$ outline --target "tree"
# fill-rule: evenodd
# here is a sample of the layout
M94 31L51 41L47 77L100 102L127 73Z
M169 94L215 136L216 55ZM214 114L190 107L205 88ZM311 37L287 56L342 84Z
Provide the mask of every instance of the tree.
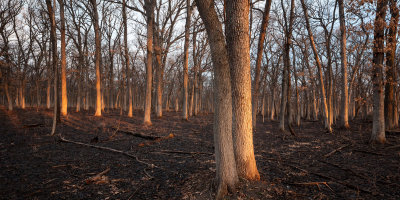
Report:
M57 117L58 103L59 100L58 95L58 69L57 65L58 61L57 54L56 30L55 13L55 9L56 3L55 5L55 0L53 0L53 6L51 0L46 0L46 3L51 26L50 38L51 42L52 58L52 64L54 75L54 103L53 122L51 134L52 135L56 134L55 133L57 121Z
M343 0L338 0L339 7L340 29L341 33L340 37L341 41L340 40L341 68L342 76L341 105L340 116L341 120L340 122L341 126L345 128L349 128L348 117L348 92L347 71L347 63L346 42L346 28L344 10L344 5Z
M188 107L189 109L188 102L188 70L189 50L189 32L191 20L191 15L190 0L186 0L187 11L185 29L185 33L184 52L184 59L183 78L183 83L182 108L182 119L187 120L188 120Z
M253 138L251 96L250 56L249 41L249 1L232 0L226 3L226 34L227 48L231 77L232 96L233 118L233 134L236 163L239 176L251 180L257 180L261 177L258 172L254 155Z
M322 67L318 54L314 41L313 32L312 34L311 27L309 21L308 13L307 8L304 2L304 0L301 0L301 2L303 10L306 23L306 27L308 32L308 35L313 52L316 63L318 69L318 73L320 85L320 96L323 110L323 114L325 127L329 132L332 132L331 123L330 125L329 118L329 113L327 104L326 99L326 94L324 86L324 82L322 72Z
M385 133L384 105L383 70L383 65L385 49L384 48L384 33L386 25L385 21L385 17L387 8L388 0L378 0L376 8L376 15L374 23L374 35L373 58L372 74L373 94L373 125L372 129L371 142L384 143L386 142Z
M60 29L61 35L61 95L62 99L61 108L61 114L64 116L68 115L67 114L68 101L67 94L66 72L66 51L65 32L65 28L64 9L64 0L58 0L60 7L60 15L61 31Z
M122 15L124 27L124 53L125 59L126 75L127 79L128 97L129 97L128 100L129 101L128 105L128 117L132 117L132 94L131 82L130 81L131 76L129 68L130 63L129 62L129 51L127 41L127 25L126 6L126 0L123 0L122 11Z
M90 0L90 2L92 6L92 17L95 33L95 58L96 78L96 107L95 116L101 116L102 105L101 96L102 98L101 91L101 79L100 75L101 51L101 36L100 32L98 16L97 5L96 0Z
M397 4L397 0L390 0L390 5L389 5L391 17L390 23L388 28L389 30L387 37L387 41L386 64L387 68L386 73L386 78L387 80L385 86L385 101L384 105L385 105L384 111L385 115L385 125L386 129L392 129L398 127L398 107L397 109L398 104L395 93L397 81L396 65L395 59L397 35L397 28L399 20L399 9Z
M216 165L217 194L216 198L221 200L228 190L233 190L238 180L238 176L234 156L232 136L232 105L231 92L230 73L228 59L222 26L214 9L214 2L211 0L195 0L201 17L205 26L209 40L209 44L211 51L211 57L213 65L214 75L213 81L214 83L214 123L213 127Z
M261 26L260 32L258 40L257 52L256 67L256 71L254 81L254 88L252 98L252 116L253 128L257 127L256 126L256 120L258 104L258 98L260 87L260 82L259 78L261 69L261 63L263 56L264 48L264 44L266 32L266 30L268 26L270 9L271 7L271 0L266 0Z
M145 0L145 4L144 4L146 16L147 28L147 50L146 71L146 88L145 101L144 120L144 124L147 125L151 125L151 120L150 116L151 112L151 103L152 81L152 68L153 56L152 58L153 50L153 40L154 12L155 0Z

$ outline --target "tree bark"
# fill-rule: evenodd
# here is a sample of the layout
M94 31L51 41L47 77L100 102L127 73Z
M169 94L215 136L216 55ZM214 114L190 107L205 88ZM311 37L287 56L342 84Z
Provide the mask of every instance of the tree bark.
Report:
M143 123L146 125L151 125L151 117L150 119L151 111L151 106L152 100L151 102L152 82L152 69L153 55L152 57L153 51L153 31L154 21L153 23L154 16L154 12L155 0L145 0L145 5L147 26L147 50L146 71L146 87L145 102L144 119Z
M374 31L373 64L372 72L373 94L373 125L372 129L371 142L384 143L386 142L385 133L384 105L383 71L384 65L383 67L385 49L384 44L384 33L386 25L385 18L387 8L388 0L378 0L377 3L376 15L374 23Z
M127 24L126 5L126 0L123 0L122 5L122 10L124 29L124 52L125 60L126 74L126 78L128 97L128 117L132 117L133 116L132 111L132 92L131 85L130 81L131 75L129 67L130 63L129 56L129 52L127 40Z
M58 80L57 53L56 31L55 13L56 2L53 0L53 6L51 0L46 0L47 10L48 8L48 13L50 21L50 25L51 29L50 36L52 55L53 56L52 60L52 64L54 75L54 103L53 122L51 134L52 135L56 134L55 133L57 121L57 111L58 107L57 104L58 98L58 90L57 86L58 86L57 82Z
M340 122L341 127L343 127L347 129L349 128L348 117L348 91L347 70L347 62L346 41L346 32L345 21L344 6L343 0L338 0L339 8L340 27L341 35L341 41L340 43L341 47L340 51L341 57L342 82L341 99Z
M95 58L96 78L96 107L95 116L101 116L102 105L101 84L100 69L101 49L101 37L99 25L98 16L97 5L96 0L90 0L91 5L92 3L93 11L93 21L95 33Z
M306 23L306 27L307 29L310 42L314 55L315 60L317 65L319 78L320 82L320 92L323 114L325 127L329 132L333 132L329 121L327 101L326 100L326 95L322 71L322 67L317 51L314 41L313 36L310 25L307 10L307 8L304 2L304 0L301 0L301 2L303 10Z
M231 0L226 6L226 36L228 56L231 75L232 96L233 118L233 130L235 153L238 175L243 178L251 180L259 180L260 176L257 168L254 154L253 139L251 92L250 58L249 41L249 1Z
M214 76L213 80L214 86L214 121L213 126L216 164L217 194L216 199L222 199L228 190L233 190L238 180L238 176L235 162L232 137L232 108L231 89L229 65L222 27L222 25L219 21L216 11L214 9L214 2L211 0L195 0L201 17L205 25L209 41L211 52L211 56L213 64Z
M66 117L67 113L68 102L67 93L66 72L66 52L65 33L65 28L64 9L64 0L58 0L60 7L60 15L61 31L60 29L61 37L61 98L61 114Z
M185 33L184 52L184 62L183 77L183 81L182 110L182 119L184 120L188 120L188 107L189 109L188 102L188 70L189 50L189 34L191 15L190 0L186 0L187 12L185 28Z
M385 114L385 127L389 130L398 127L398 120L396 120L396 116L398 115L396 102L395 95L397 80L397 75L396 71L395 58L397 35L397 27L399 20L399 9L396 4L398 0L390 0L390 10L391 18L389 26L389 30L386 43L388 47L387 46L386 61L386 65L388 69L386 71L386 78L387 80L385 86L385 110L384 108Z
M256 117L257 113L258 101L260 82L259 78L260 80L261 63L263 55L264 49L264 44L266 32L266 30L268 26L270 9L272 0L266 0L263 16L262 21L259 38L257 51L256 68L255 76L254 81L254 85L252 99L252 107L253 105L252 112L253 128L257 127L256 126Z

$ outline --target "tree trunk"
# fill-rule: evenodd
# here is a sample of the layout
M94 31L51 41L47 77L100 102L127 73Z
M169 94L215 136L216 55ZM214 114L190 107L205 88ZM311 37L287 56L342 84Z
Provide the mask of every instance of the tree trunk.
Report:
M95 33L95 58L96 78L96 107L95 116L101 116L102 105L101 98L102 98L101 91L101 84L100 69L101 49L101 37L99 25L98 16L97 5L96 0L90 0L91 3L93 7L93 21Z
M152 57L153 51L153 28L154 24L153 20L154 16L154 12L155 0L145 0L145 5L147 26L147 50L146 71L146 87L145 102L144 119L143 123L146 125L151 125L151 117L150 119L151 111L151 106L152 100L151 102L152 82L152 69L153 55Z
M341 55L341 63L342 77L341 104L340 117L341 121L340 122L340 126L345 128L347 129L349 128L348 117L348 93L347 72L347 62L346 41L346 29L344 9L344 5L343 0L338 0L339 8L340 27L341 33L341 47L340 51Z
M231 0L226 6L226 38L229 63L231 74L232 94L233 120L233 130L235 153L238 175L241 177L251 180L259 180L260 176L257 168L254 154L253 139L251 91L250 59L249 42L249 2L247 1Z
M320 62L316 47L314 41L312 32L308 17L307 8L304 2L304 0L301 0L301 2L306 22L306 27L307 29L310 42L314 55L315 60L317 65L319 78L320 82L320 93L323 113L325 128L330 132L332 132L332 129L329 120L328 112L328 108L326 100L326 96L325 91L323 78L322 71L322 66Z
M383 71L384 66L383 65L385 49L384 44L384 33L386 25L385 18L388 0L378 0L377 2L376 17L374 23L374 36L373 59L372 77L373 89L373 125L371 138L371 142L385 143L386 140L385 135L385 130L384 107L384 102Z
M398 127L398 120L396 120L396 116L398 115L397 110L395 95L396 86L397 82L397 77L395 61L396 45L397 27L399 20L399 9L396 4L397 0L390 0L390 10L391 18L389 26L389 31L386 44L387 44L386 63L387 68L386 73L386 77L387 79L385 87L385 107L384 112L385 110L385 127L389 130Z
M58 105L57 107L58 95L58 87L57 89L58 83L57 85L58 77L58 71L57 62L58 64L57 57L57 51L56 30L55 13L56 4L55 0L53 0L53 6L51 0L46 0L47 10L48 8L48 13L50 21L51 32L50 33L51 48L52 54L52 64L54 75L54 103L53 122L51 134L52 135L56 134L55 133L57 121L57 113Z
M129 56L129 51L127 41L127 25L126 6L126 0L123 0L122 3L122 15L124 27L124 54L125 58L126 76L126 80L128 96L128 117L132 117L133 116L132 111L132 92L131 85L130 81L131 75L129 67L130 63Z
M187 12L185 28L185 33L184 52L184 60L183 77L183 81L182 110L182 119L184 120L188 120L188 72L189 48L189 34L191 15L190 0L186 0Z
M260 83L260 80L261 63L263 55L264 49L264 45L266 30L268 25L270 9L272 0L266 0L263 16L262 21L258 43L257 53L256 66L255 76L254 81L254 85L252 99L252 123L254 129L256 126L256 119L258 103L258 99Z
M61 114L64 116L68 115L67 114L68 101L67 94L66 72L66 52L65 33L65 28L64 9L64 0L58 0L60 7L60 19L61 27L60 31L61 35L61 94L62 98L61 109Z
M226 46L222 29L222 25L219 21L218 17L214 8L214 2L211 0L196 0L196 4L206 29L209 40L214 73L214 102L215 106L213 127L216 165L217 192L216 199L222 199L228 190L233 190L238 180L238 176L234 156L232 136L232 107L230 75Z

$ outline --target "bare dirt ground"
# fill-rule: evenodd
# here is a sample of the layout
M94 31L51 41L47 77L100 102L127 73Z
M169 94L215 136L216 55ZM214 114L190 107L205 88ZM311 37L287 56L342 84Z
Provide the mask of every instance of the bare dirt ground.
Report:
M142 125L143 113L136 111L133 118L121 117L118 110L105 112L103 117L93 117L94 111L76 113L70 110L67 118L62 118L62 122L57 128L57 135L61 134L63 141L58 137L50 136L52 110L29 108L23 110L19 109L9 112L2 106L0 112L0 199L214 199L214 190L215 164L213 155L212 114L201 114L186 121L180 120L180 113L166 112L161 119L152 118L153 126L147 127ZM278 131L278 122L264 122L258 117L257 129L254 134L254 140L256 159L261 178L260 182L248 182L242 179L237 190L230 194L226 199L400 199L400 133L387 133L388 144L371 146L368 142L371 131L371 122L358 120L352 121L350 130L335 129L332 134L326 133L319 122L302 121L301 127L294 127L297 137Z

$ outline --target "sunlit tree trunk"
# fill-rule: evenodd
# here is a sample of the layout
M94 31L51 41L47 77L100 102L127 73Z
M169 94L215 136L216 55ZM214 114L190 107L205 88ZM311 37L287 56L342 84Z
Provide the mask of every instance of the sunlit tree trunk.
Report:
M95 58L96 78L96 107L95 116L101 116L102 104L101 97L102 99L101 90L100 64L101 54L101 37L99 25L98 16L97 5L96 0L90 0L91 5L92 3L93 11L93 21L95 33Z
M241 177L251 180L258 180L260 177L256 164L254 153L253 138L251 92L250 58L249 39L249 1L232 0L227 2L226 7L226 36L228 57L231 74L232 94L233 120L233 131L235 155L238 174Z
M307 8L304 2L304 0L301 0L301 2L305 18L306 23L306 27L307 29L310 42L314 55L314 56L318 70L318 72L320 83L320 92L323 115L325 127L329 132L332 132L332 129L329 120L328 112L328 108L326 98L325 88L323 79L322 70L322 66L320 61L319 58L315 44L308 17Z
M371 142L384 143L386 142L385 133L385 129L384 106L384 92L383 79L384 81L383 73L384 65L383 67L385 49L384 42L384 35L386 23L385 18L387 8L388 0L378 0L377 3L376 15L374 23L374 36L373 59L372 75L373 93L373 125L372 129Z
M346 41L346 26L345 22L344 5L343 0L338 0L339 8L340 28L341 34L341 38L340 36L341 41L340 45L341 45L340 51L341 55L341 60L342 82L341 99L340 120L340 125L345 128L349 128L348 117L348 91L347 70L347 62Z
M260 83L260 77L261 65L263 56L264 48L264 44L267 26L268 26L270 9L272 0L266 0L263 16L261 26L260 32L258 40L258 44L256 64L256 68L254 81L254 85L252 99L252 123L254 129L256 126L256 119L258 103L258 99Z
M151 102L152 82L152 69L153 55L152 57L153 51L153 31L154 21L153 23L154 16L154 12L155 0L145 0L146 19L147 25L147 50L146 71L146 87L145 102L144 119L143 123L146 125L151 125L151 117L150 119L151 111L151 106L152 100Z
M54 75L54 103L53 122L51 134L52 135L56 134L55 133L57 121L57 113L58 105L57 101L59 101L58 96L58 87L57 89L58 83L57 84L58 78L58 69L57 64L58 60L57 55L57 51L56 30L55 13L56 4L55 0L53 0L53 6L51 0L46 0L46 3L49 17L50 21L51 32L50 33L51 49L52 53L52 64Z
M235 162L232 137L232 108L231 89L229 65L222 27L215 10L214 9L214 2L211 0L196 0L196 4L198 8L201 17L205 25L209 41L211 52L211 56L213 64L214 76L213 80L214 86L214 121L213 126L216 164L217 194L215 199L222 199L228 190L233 190L238 180L238 176ZM250 111L251 113L251 107L249 107Z
M387 68L386 73L386 79L387 79L385 87L385 125L386 129L392 129L398 127L398 121L395 116L398 116L397 108L397 104L395 96L396 87L397 83L397 77L395 57L396 49L397 27L399 20L399 9L397 4L396 6L397 0L390 0L390 10L391 18L389 26L389 31L386 44L387 44L386 63Z
M68 115L67 114L68 101L67 94L66 72L66 52L65 33L65 28L64 9L64 0L58 0L60 7L60 19L61 27L60 31L61 35L61 114L64 116Z

